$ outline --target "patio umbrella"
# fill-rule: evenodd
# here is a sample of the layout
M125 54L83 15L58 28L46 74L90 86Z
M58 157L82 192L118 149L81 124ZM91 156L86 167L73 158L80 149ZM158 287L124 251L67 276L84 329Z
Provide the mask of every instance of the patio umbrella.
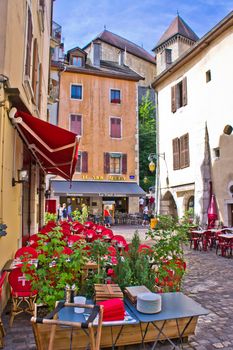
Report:
M207 215L208 213L208 228L213 228L215 226L215 222L218 218L217 209L216 199L214 194L211 195L211 196L209 205Z

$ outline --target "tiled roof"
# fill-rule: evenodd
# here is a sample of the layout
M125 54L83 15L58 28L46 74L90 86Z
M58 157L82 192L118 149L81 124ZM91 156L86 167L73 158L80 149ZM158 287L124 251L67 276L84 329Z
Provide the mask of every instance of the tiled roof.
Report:
M153 51L162 44L169 40L171 38L178 34L195 42L199 40L198 36L193 32L193 31L182 18L178 15L172 22L168 28L164 33L154 48Z
M107 30L105 30L97 36L93 41L98 40L98 39L109 44L123 50L127 49L126 50L126 51L138 57L150 62L155 63L155 58L149 53L146 50L130 41L122 37ZM91 44L89 43L82 49L84 50Z
M120 65L114 62L101 60L100 63L100 67L94 66L87 64L83 67L79 67L72 65L67 65L66 67L66 71L70 71L75 72L98 75L103 76L109 76L122 79L128 80L132 80L137 81L145 79L127 66L123 65Z

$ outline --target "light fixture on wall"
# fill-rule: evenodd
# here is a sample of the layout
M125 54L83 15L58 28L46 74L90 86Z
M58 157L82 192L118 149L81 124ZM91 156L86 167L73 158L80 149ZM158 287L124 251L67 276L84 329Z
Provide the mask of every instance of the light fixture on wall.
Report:
M14 186L18 183L24 183L29 181L29 174L27 169L21 169L19 170L18 171L18 180L17 180L14 178L12 178L12 186Z
M157 154L151 153L148 157L148 161L150 162L149 165L149 170L152 172L154 172L156 168L156 164L155 164L154 160L158 160L159 157L163 158L165 161L165 153L161 153Z

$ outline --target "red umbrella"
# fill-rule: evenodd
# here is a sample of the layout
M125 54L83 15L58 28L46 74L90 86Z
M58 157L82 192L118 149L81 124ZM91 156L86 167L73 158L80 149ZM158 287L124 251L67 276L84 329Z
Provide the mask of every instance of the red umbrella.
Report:
M217 209L216 199L214 194L212 194L210 200L208 211L208 227L211 228L215 226L215 222L218 218Z

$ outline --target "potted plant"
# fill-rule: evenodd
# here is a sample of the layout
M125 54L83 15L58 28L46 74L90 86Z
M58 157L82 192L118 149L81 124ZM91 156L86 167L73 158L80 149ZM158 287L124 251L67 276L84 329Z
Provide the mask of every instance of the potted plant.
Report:
M64 297L66 286L74 286L77 292L79 290L81 277L84 265L87 260L86 252L83 248L82 244L76 244L75 248L72 253L68 255L63 251L66 244L64 240L62 240L62 234L60 231L60 227L55 227L52 231L45 235L40 234L37 249L39 253L38 258L38 266L31 265L27 262L24 263L24 269L26 277L31 280L33 290L38 290L37 303L45 304L50 311L54 308L56 301L64 299ZM28 268L33 274L27 274Z

